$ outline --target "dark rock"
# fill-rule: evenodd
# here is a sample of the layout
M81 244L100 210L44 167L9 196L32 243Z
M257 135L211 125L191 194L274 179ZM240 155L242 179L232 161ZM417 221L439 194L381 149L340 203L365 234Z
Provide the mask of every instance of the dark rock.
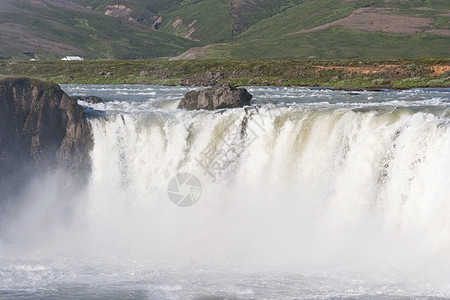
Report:
M203 109L206 110L212 110L226 108L231 108L242 107L246 105L249 105L252 97L245 88L240 88L234 87L228 84L219 84L212 87L200 91L194 90L186 93L179 106L180 109L195 110Z
M84 117L82 108L78 106L76 101L71 99L62 91L58 85L27 78L8 78L0 81L0 200L19 192L31 177L56 170L61 170L80 179L85 178L90 171L90 160L89 153L92 146L92 139L88 122Z
M104 103L104 102L100 97L94 96L87 96L89 97L85 97L83 100L89 103L94 104L100 103Z
M85 101L92 104L103 103L105 102L99 97L97 96L86 96L82 97L78 96L69 97L75 101L80 100Z
M145 77L150 75L151 74L150 71L144 70L143 69L140 73L140 77Z
M107 71L102 71L98 73L99 75L106 76L111 76L115 74L115 72Z

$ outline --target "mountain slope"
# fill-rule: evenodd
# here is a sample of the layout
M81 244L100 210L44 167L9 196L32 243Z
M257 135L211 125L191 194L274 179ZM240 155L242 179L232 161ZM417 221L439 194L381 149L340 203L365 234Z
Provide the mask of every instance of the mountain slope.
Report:
M163 15L163 22L159 30L201 42L208 43L222 41L231 37L232 27L232 19L230 15L230 0L221 1L213 0L204 0L178 7L178 8Z
M66 55L81 55L87 58L109 58L130 59L175 56L185 52L180 58L241 59L294 59L393 58L450 57L450 6L447 0L245 0L21 0L0 0L0 58L25 57L22 53L35 53L42 57L60 57Z
M126 19L132 18L131 19L143 25L152 26L157 19L160 12L175 8L183 2L183 0L125 0L118 1L112 0L73 0L74 2L86 7L88 7L95 11L115 17Z
M237 36L248 30L253 25L265 19L273 16L303 1L299 0L214 0L201 0L199 1L193 1L175 6L171 9L167 11L160 11L162 22L160 30L190 39L207 43L220 42L228 40L232 37Z
M387 0L376 2L369 0L308 0L302 1L254 24L249 29L225 43L214 44L202 49L198 55L190 50L190 57L205 57L251 59L257 58L284 59L304 59L313 58L318 59L355 58L407 58L430 57L450 57L450 8L447 0L427 0L393 1Z
M420 21L420 19L429 19L430 23L423 26L427 28L429 27L450 28L450 6L448 0L425 0L393 1L387 0L376 2L369 0L309 0L294 6L270 18L263 20L249 29L243 36L249 35L253 38L264 38L297 32L303 30L311 29L340 20L352 15L372 14L380 19L384 16L391 16L393 20L383 23L385 27L394 29L401 26L413 26L415 21ZM364 30L364 23L348 24L349 26L354 25L351 29L356 30ZM406 16L417 18L406 24L400 19ZM368 19L366 23L372 23L377 22L377 19ZM377 30L372 30L382 32L383 26ZM346 24L341 24L343 28Z
M79 55L89 58L111 58L128 59L157 57L180 53L197 44L197 43L162 32L157 31L138 23L123 20L105 15L68 0L47 0L39 1L17 0L5 0L0 8L0 57L20 57L25 53L36 53L41 57L59 57L67 55Z

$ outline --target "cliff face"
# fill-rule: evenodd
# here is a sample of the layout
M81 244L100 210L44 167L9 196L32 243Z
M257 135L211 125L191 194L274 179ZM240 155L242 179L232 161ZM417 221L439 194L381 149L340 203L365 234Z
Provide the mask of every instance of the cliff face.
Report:
M62 91L58 85L27 78L12 78L0 80L0 199L19 192L31 177L56 170L62 170L76 178L83 179L90 171L90 165L89 152L92 146L92 140L89 125L76 101L71 99Z

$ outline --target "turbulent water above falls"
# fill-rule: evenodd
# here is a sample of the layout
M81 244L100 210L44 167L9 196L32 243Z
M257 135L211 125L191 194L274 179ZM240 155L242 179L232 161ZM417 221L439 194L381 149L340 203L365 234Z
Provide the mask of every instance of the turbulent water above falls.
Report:
M176 270L191 280L193 269L209 288L200 295L242 298L279 298L312 297L311 288L321 297L395 295L450 296L450 289L445 280L450 273L450 220L450 89L426 89L374 92L340 92L323 89L255 87L248 88L254 96L253 107L218 111L183 111L175 108L187 89L182 87L65 85L68 95L101 96L107 102L98 104L79 103L86 106L94 138L94 147L91 155L93 171L83 196L73 201L67 218L51 215L48 210L31 208L22 218L51 219L38 226L10 229L11 245L28 245L34 254L49 251L58 257L66 253L91 265L93 257L122 257L126 263L108 267L104 258L95 259L99 273L116 272L119 281L141 279L149 293L159 289L147 283L156 278L148 272L164 268L158 287L167 286L161 297L176 299L190 296L189 291L196 283L174 283L176 276L167 270ZM180 172L199 179L189 187L195 187L195 204L187 207L176 206L171 196L173 180ZM258 278L269 284L259 286L244 274L255 271ZM44 197L49 206L61 198L47 191ZM0 250L0 261L12 247L5 244ZM74 275L86 279L86 269L72 271ZM95 271L91 276L94 282L105 279ZM286 292L273 290L272 285L286 286ZM27 238L37 233L43 238L29 242ZM59 262L47 272L58 274ZM183 190L181 186L178 194L193 193L192 189ZM51 285L52 281L43 276L39 280ZM26 277L27 270L15 270ZM207 269L217 265L212 274ZM12 272L5 267L1 274Z

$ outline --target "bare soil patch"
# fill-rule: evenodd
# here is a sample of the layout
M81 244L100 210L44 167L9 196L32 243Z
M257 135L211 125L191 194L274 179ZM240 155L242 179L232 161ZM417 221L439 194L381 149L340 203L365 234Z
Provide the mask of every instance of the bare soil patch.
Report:
M178 17L177 16L175 20L171 25L174 29L178 27L178 25L182 23L182 19L181 19Z
M104 8L104 14L106 15L115 17L120 18L124 18L131 14L132 13L132 9L127 7L124 5L120 4L117 5L109 5Z
M450 65L436 65L431 67L432 73L432 74L436 76L450 71Z
M432 24L433 20L428 18L414 17L379 13L367 12L357 12L347 17L330 23L329 23L310 29L297 32L295 33L309 33L314 32L332 27L342 27L347 29L378 32L413 34L423 32L424 28Z

